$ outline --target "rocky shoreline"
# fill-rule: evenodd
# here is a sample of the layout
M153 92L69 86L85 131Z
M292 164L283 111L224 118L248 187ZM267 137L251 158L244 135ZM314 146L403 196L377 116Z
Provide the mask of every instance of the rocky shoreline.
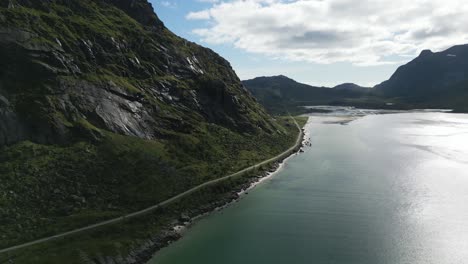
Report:
M304 147L308 147L312 145L306 138L304 128L302 135L301 145L300 145L295 152L285 158L273 163L267 170L263 171L258 175L250 178L247 182L237 186L227 195L223 196L223 198L210 203L202 205L187 212L182 213L178 219L173 221L170 225L158 234L149 239L138 248L133 250L126 258L115 259L111 261L96 262L100 264L122 263L129 264L145 264L154 257L154 256L158 251L183 237L183 232L188 228L195 223L195 221L212 213L223 209L238 201L245 195L247 195L249 190L256 186L256 185L279 171L279 170L286 160L295 155L304 152Z

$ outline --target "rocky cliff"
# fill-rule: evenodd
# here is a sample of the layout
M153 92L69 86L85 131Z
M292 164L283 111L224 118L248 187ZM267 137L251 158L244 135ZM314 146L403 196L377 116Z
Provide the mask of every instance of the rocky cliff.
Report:
M164 137L164 130L190 131L197 122L204 121L215 123L233 129L252 132L257 129L272 130L267 116L244 89L228 62L212 51L177 37L164 27L146 0L113 0L85 1L61 0L35 1L23 0L2 0L0 18L0 121L0 145L10 144L26 139L41 143L66 143L81 137L94 138L98 136L92 128L102 129L120 134L149 139Z

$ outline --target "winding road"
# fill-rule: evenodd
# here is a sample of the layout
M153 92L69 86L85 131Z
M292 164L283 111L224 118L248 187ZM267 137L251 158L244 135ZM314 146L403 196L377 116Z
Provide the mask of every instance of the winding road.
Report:
M0 250L0 254L9 252L34 245L40 244L46 242L56 239L61 238L82 232L94 229L123 221L127 219L140 216L153 211L187 196L203 188L241 175L245 173L256 169L262 166L275 161L283 159L295 152L302 142L303 136L303 131L295 119L291 115L290 117L294 122L299 131L295 144L287 150L280 154L274 157L254 165L232 174L213 180L203 183L173 197L148 208L116 218L101 222L81 228L58 234L33 241L19 245L14 246Z

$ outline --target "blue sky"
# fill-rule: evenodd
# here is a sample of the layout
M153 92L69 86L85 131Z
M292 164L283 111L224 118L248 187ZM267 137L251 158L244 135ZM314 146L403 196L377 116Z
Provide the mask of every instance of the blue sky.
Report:
M465 17L466 11L462 0L416 0L411 4L404 0L385 1L381 0L361 0L362 6L357 6L353 0L165 0L150 0L157 14L170 30L178 35L212 49L231 62L232 66L242 80L260 76L285 75L301 82L319 86L332 86L346 82L353 82L363 86L372 86L388 79L397 67L411 60L423 49L441 50L453 45L468 42L465 18L453 19L459 11L461 17Z

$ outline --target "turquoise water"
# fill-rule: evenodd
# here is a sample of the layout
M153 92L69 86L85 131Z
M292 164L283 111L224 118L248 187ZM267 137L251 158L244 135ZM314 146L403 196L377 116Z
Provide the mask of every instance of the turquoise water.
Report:
M345 125L336 124L343 118L327 116L313 116L307 126L312 144L305 152L289 159L282 170L270 179L258 186L239 202L223 211L215 213L197 222L186 234L184 238L158 253L150 263L167 264L312 264L373 264L386 263L437 264L468 263L468 115L460 115L440 113L412 113L408 114L374 115L363 117Z

